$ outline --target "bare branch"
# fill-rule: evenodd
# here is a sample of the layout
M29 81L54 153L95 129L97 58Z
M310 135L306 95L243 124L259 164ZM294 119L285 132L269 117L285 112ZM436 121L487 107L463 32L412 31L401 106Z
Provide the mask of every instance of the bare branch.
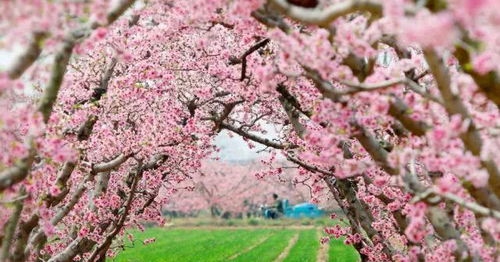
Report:
M109 25L111 24L119 18L135 1L136 0L119 0L121 1L117 1L116 5L109 10L107 16L107 25Z
M355 120L352 120L350 124L356 130L354 135L356 138L370 155L375 162L386 171L389 175L399 175L399 170L391 166L388 161L388 153L380 144L376 139L365 127L360 124Z

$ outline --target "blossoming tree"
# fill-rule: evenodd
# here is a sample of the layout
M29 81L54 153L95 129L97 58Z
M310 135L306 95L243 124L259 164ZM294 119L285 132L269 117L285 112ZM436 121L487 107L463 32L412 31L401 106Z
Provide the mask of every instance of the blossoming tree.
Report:
M260 207L263 205L274 205L273 193L277 194L283 199L287 199L292 205L309 201L311 191L307 181L297 181L294 169L279 169L281 173L273 175L268 175L267 168L258 162L238 163L224 163L213 161L203 161L201 171L202 175L195 177L192 179L184 181L185 186L178 191L171 198L165 209L171 211L177 211L185 213L197 213L201 211L210 211L212 216L222 216L228 213L233 216L251 214L256 215L261 212ZM264 176L256 177L255 175L266 173Z
M101 261L118 250L111 243L124 234L124 230L146 220L162 223L160 209L185 181L200 176L201 161L216 150L211 141L222 129L245 138L251 146L262 143L271 153L267 165L275 167L280 155L298 167L297 181L307 176L314 195L326 191L340 204L351 226L327 228L332 237L346 236L366 261L494 261L498 254L500 207L500 156L494 152L500 144L499 127L500 81L498 64L500 33L500 2L493 0L280 0L110 1L39 1L15 0L0 3L2 45L17 52L15 62L0 75L1 111L0 118L0 229L0 261L70 261L74 260ZM272 138L266 132L266 125L277 129ZM272 169L259 175L272 175L279 171Z

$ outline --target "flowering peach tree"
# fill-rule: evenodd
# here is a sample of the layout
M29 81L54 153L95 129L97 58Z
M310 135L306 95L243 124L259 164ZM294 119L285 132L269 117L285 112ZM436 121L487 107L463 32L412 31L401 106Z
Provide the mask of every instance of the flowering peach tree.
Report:
M500 57L500 2L496 0L197 0L132 0L54 1L8 0L0 2L0 47L15 55L10 65L0 73L0 203L0 261L104 261L122 248L117 240L126 237L126 229L147 221L163 223L160 210L185 183L202 177L202 161L218 150L212 141L222 130L243 138L251 148L260 143L268 153L264 162L269 168L256 174L260 177L280 175L283 158L299 170L293 181L307 184L314 197L327 193L341 207L350 226L325 228L330 237L346 236L346 243L354 246L365 261L496 261L500 236L500 154L494 152L500 147L500 69L497 62Z

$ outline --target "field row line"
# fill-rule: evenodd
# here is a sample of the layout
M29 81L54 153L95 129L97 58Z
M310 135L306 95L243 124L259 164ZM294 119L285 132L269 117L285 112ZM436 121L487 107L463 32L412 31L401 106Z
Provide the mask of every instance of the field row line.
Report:
M264 238L259 239L259 241L255 243L255 244L248 247L240 252L239 252L228 258L228 260L233 260L237 258L239 256L252 250L263 243L270 237L275 233L262 237Z
M319 248L316 261L319 262L326 262L329 260L328 253L330 245L321 243ZM322 231L320 230L317 231L318 239L321 239L322 235Z
M281 262L287 257L290 252L290 251L296 243L299 237L299 235L297 232L290 240L287 246L278 257L275 261L276 262Z

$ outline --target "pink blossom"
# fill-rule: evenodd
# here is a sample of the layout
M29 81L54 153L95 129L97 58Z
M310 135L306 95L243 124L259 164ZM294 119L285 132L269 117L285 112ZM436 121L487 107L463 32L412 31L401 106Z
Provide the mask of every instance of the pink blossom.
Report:
M445 12L441 12L437 14L431 14L423 12L419 12L415 18L405 20L401 29L401 38L408 44L412 44L414 43L419 44L423 47L448 47L456 40L457 32L454 26L453 16L449 13Z

